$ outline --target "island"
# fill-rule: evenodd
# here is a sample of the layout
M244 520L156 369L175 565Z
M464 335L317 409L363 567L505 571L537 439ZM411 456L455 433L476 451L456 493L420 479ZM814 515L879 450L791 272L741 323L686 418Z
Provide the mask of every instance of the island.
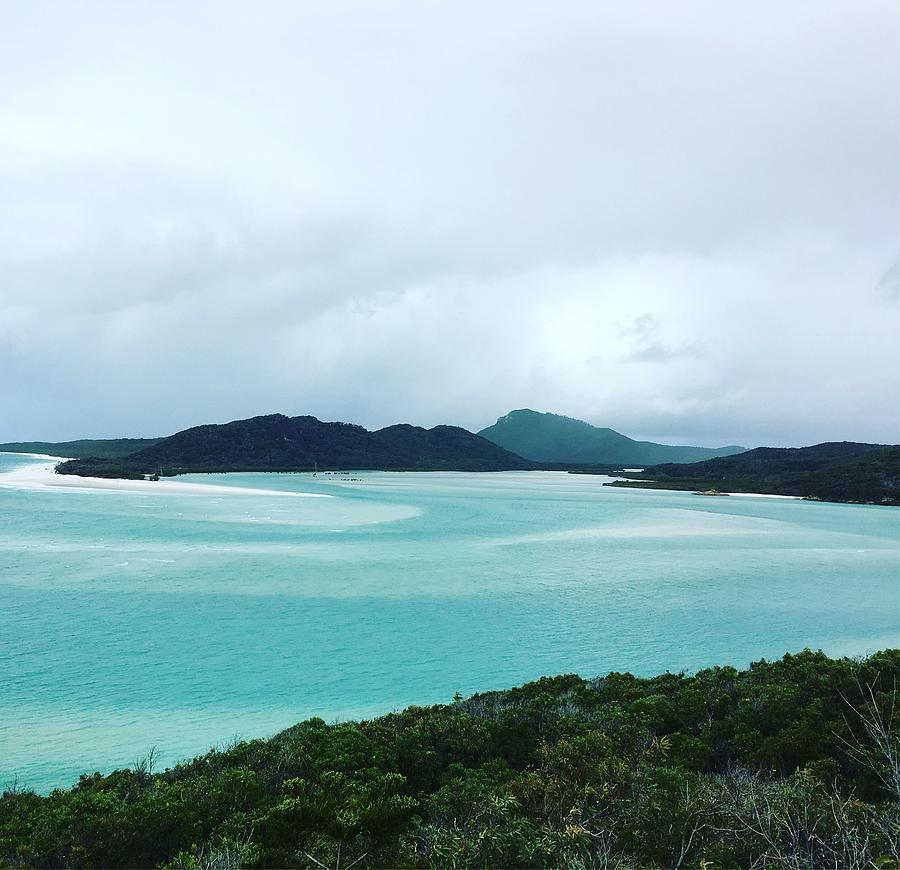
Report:
M209 424L189 428L129 454L110 458L87 457L62 463L56 468L60 474L133 479L198 472L354 470L435 471L489 471L530 470L540 466L460 427L435 425L431 430L402 423L371 432L359 425L340 422L323 422L312 416L289 417L281 414L272 414L221 424Z
M900 446L845 442L831 442L803 448L759 448L735 455L687 464L662 464L646 468L640 472L622 472L624 479L610 482L610 486L650 489L681 490L705 494L756 493L790 496L811 500L884 505L900 505Z

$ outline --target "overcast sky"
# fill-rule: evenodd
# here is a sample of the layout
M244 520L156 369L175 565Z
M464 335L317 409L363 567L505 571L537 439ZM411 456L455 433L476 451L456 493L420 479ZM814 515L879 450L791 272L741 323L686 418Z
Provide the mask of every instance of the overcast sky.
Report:
M5 3L0 47L0 440L165 434L195 424L281 411L367 425L456 423L477 430L518 406L563 413L638 436L689 443L806 444L826 440L900 441L898 10L895 0L531 2L117 2Z

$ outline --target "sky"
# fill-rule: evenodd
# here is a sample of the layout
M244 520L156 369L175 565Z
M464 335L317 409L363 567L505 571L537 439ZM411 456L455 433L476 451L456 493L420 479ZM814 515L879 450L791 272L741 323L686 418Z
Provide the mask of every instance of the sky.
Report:
M796 446L829 440L900 441L900 34L896 0L688 0L424 2L259 2L31 0L4 6L0 53L0 441L162 435L193 425L277 412L366 425L453 423L477 431L515 407L558 412L640 437L679 443Z

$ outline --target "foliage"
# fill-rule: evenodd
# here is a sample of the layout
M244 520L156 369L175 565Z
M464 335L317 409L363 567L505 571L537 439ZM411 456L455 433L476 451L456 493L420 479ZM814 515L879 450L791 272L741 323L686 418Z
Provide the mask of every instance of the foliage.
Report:
M311 416L289 417L277 414L251 418L222 425L207 425L190 428L127 456L109 460L83 459L62 463L56 468L59 473L85 476L130 477L161 472L168 475L190 472L262 471L306 471L331 469L492 471L531 469L536 465L464 429L450 426L437 426L427 430L409 425L396 425L372 432L353 424L322 422Z
M154 445L163 439L158 438L142 439L121 438L123 439L83 439L65 442L17 442L0 444L0 452L25 453L35 453L58 457L106 459L120 458Z
M897 867L900 840L900 709L894 706L900 650L887 650L857 662L808 651L738 670L719 666L691 675L669 673L647 679L620 672L590 681L571 675L543 679L508 691L486 693L429 708L414 707L370 721L328 725L318 718L303 722L269 740L243 742L154 775L150 762L129 770L83 776L74 788L41 795L9 788L0 800L0 866L226 868L251 867L682 867Z
M721 492L762 492L841 502L860 502L891 505L900 504L900 446L884 446L840 441L803 448L759 448L736 456L685 465L668 464L647 468L642 474L628 474L632 480L614 482L618 486L701 491L715 489Z
M716 448L666 445L632 439L612 429L593 426L584 421L550 413L543 413L521 408L499 418L496 423L479 432L482 437L523 457L542 462L555 462L579 465L621 464L639 467L667 462L686 463L739 453L746 448L735 446Z

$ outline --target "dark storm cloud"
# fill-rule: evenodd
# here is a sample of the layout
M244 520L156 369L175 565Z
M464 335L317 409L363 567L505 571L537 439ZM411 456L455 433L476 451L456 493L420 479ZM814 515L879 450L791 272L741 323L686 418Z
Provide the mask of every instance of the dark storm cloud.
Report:
M746 4L727 2L388 4L103 3L86 2L15 5L6 11L0 54L0 439L162 433L192 424L278 410L381 425L401 420L480 427L510 408L527 406L573 414L635 434L705 442L804 443L833 437L898 441L898 216L897 13L892 2Z

